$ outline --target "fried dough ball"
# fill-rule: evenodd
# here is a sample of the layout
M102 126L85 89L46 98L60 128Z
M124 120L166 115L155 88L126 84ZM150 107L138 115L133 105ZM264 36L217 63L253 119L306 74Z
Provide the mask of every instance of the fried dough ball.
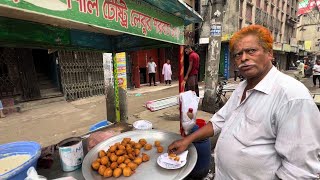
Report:
M129 159L127 159L123 162L126 164L127 164L132 161Z
M130 166L130 169L134 171L138 166L137 164L133 162L129 162L127 165L129 168Z
M106 156L110 158L110 157L112 153L108 151Z
M138 165L140 165L142 162L142 158L140 157L138 157L136 158L132 161Z
M136 143L134 146L135 149L141 149L142 147L142 145L140 143Z
M130 153L134 152L134 149L130 148L126 150L128 154L132 154Z
M100 150L98 154L99 158L101 158L105 156L106 156L106 152L104 150Z
M130 160L134 160L134 158L135 158L133 154L130 154L128 155Z
M111 177L113 174L113 170L111 168L107 168L104 172L103 177Z
M130 141L129 143L132 147L133 146L136 144L134 141Z
M123 174L126 178L127 177L131 176L133 172L132 171L130 167L125 167L123 170Z
M124 138L123 141L126 141L128 144L131 140L131 138Z
M100 163L96 161L95 160L92 164L92 168L95 170L98 170L100 166Z
M154 144L156 147L162 146L160 144L160 141L155 141Z
M148 143L147 142L145 139L141 139L140 138L139 143L143 146Z
M160 147L157 147L157 151L158 153L162 153L164 149L162 146L158 146Z
M111 154L110 159L113 163L114 162L117 161L118 157L117 155L113 154Z
M135 149L134 152L137 157L140 153L140 150L139 149Z
M142 153L142 161L144 162L149 161L150 158L149 155L148 155L144 153Z
M123 140L122 139L121 145L126 146L128 142L127 142Z
M123 157L125 158L125 160L129 158L129 157L126 153Z
M118 166L118 167L122 169L124 169L127 165L124 163L123 163Z
M117 163L120 164L124 162L125 160L124 156L119 156L117 160Z
M170 152L169 157L176 157L177 155L173 153L171 153Z
M113 175L113 176L117 178L117 177L121 176L122 172L122 169L120 168L116 168L115 170L114 168Z
M98 170L98 173L103 176L106 169L107 169L106 166L102 165L101 164Z
M119 150L125 150L126 149L125 146L120 144L118 147Z
M112 164L111 162L110 168L112 169L116 169L118 167L118 163L117 162L113 162Z
M109 162L109 158L106 156L105 156L101 158L101 162L99 162L103 165L105 165Z
M120 156L125 154L125 150L123 149L119 149L121 150L117 150L116 153L117 156Z
M150 144L146 144L144 147L145 150L151 150L152 149L152 145Z
M114 145L109 148L109 152L111 152L111 153L116 151L117 150L117 146Z
M100 163L101 162L101 158L97 158L96 161Z

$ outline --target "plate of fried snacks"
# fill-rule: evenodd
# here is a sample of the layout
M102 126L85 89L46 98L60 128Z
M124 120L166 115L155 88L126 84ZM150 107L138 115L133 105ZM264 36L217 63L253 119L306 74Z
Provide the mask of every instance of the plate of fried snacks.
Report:
M183 153L178 155L170 154L170 157L166 152L168 147L173 141L182 138L179 134L157 130L146 130L144 131L129 131L112 137L100 143L90 150L87 155L86 155L82 164L82 171L83 175L86 180L104 180L108 179L127 180L155 179L178 180L185 178L193 169L197 160L197 153L195 148L192 144L183 157ZM162 166L162 164L167 163L166 159L161 159L165 154L168 159L177 163L170 168L168 165ZM159 165L159 157L161 162Z

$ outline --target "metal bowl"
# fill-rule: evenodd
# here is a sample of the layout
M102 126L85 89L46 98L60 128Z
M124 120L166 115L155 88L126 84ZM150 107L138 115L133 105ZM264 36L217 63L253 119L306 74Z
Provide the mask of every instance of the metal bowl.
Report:
M147 140L148 143L153 145L156 140L160 141L165 150L174 140L181 139L180 135L174 133L157 130L139 130L133 131L126 132L110 138L100 143L93 148L85 157L82 166L82 171L83 175L86 180L102 180L106 179L91 168L91 164L98 156L98 152L101 150L107 150L112 145L118 142L121 142L123 138L128 137L132 140L137 142L138 140L143 138ZM153 146L151 150L147 151L142 149L141 152L144 152L150 156L150 160L141 164L135 171L133 175L128 178L128 177L121 176L118 178L111 177L110 180L116 179L119 180L140 180L144 179L148 180L152 179L179 180L185 178L193 169L196 163L197 159L197 153L196 149L192 143L188 149L189 151L186 165L179 169L171 170L160 167L157 163L157 158L162 154L157 153L157 149Z

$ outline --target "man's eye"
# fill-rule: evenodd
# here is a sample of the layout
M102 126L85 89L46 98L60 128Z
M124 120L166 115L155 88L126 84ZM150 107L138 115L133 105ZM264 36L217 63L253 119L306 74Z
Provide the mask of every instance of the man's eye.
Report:
M248 52L250 54L252 54L256 52L256 49L249 49Z

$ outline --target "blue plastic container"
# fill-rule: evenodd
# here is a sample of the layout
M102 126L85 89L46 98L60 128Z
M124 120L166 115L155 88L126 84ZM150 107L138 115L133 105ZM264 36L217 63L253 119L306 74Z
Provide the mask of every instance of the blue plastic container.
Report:
M91 132L107 126L111 124L112 123L106 120L102 120L104 121L101 121L91 126L90 127L89 131Z
M196 164L194 168L190 174L191 177L198 179L198 178L200 179L208 174L210 168L211 158L211 146L210 141L208 138L200 141L193 142L193 144L195 147L197 151L198 158ZM192 130L192 132L194 132L199 129L199 125L195 125Z
M22 141L20 142L16 142L0 145L0 159L10 156L15 155L25 155L27 154L31 156L31 157L28 161L14 169L4 174L0 175L0 179L17 180L22 180L26 178L27 176L27 171L32 165L35 169L36 167L38 158L40 157L41 153L41 146L37 142L27 141Z

